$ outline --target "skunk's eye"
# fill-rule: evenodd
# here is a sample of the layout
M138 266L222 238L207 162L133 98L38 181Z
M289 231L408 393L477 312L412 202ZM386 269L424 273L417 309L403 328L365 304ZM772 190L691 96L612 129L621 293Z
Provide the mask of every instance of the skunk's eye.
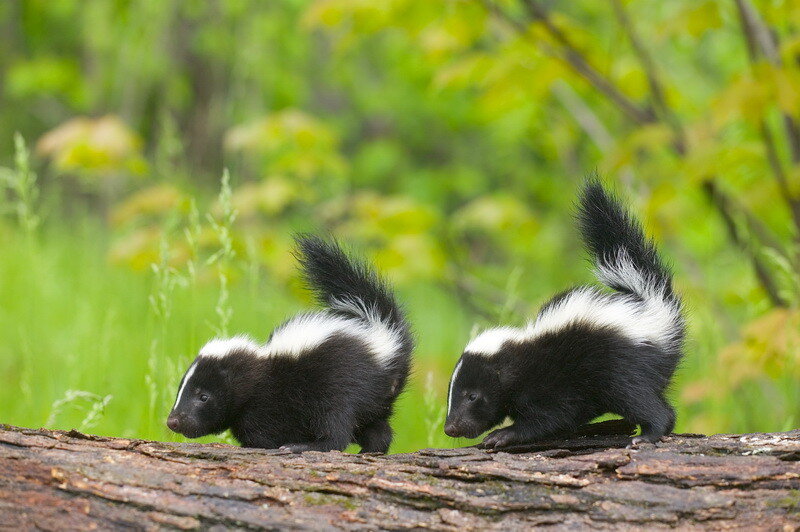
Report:
M199 399L201 402L205 402L208 400L209 396L206 394L200 394Z
M472 393L468 396L468 400L471 402L476 400L477 399L477 395L476 393Z

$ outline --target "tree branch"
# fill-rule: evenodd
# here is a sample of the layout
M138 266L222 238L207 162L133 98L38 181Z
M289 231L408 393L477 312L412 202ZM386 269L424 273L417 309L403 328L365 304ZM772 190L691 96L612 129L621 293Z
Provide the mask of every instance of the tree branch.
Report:
M620 528L735 529L793 530L797 522L800 482L800 431L765 434L701 436L697 435L670 435L658 444L625 449L630 438L622 436L593 436L556 439L516 449L526 454L492 453L473 448L427 449L412 453L383 456L311 452L297 455L273 450L248 449L222 444L170 443L92 436L76 432L35 430L0 426L0 523L9 530L209 529L298 530L528 530L542 527L562 529Z
M749 231L754 233L761 238L768 238L768 234L760 227L760 223L742 207L735 204L734 200L726 195L719 187L714 180L710 179L703 183L703 187L707 195L713 204L721 214L730 237L749 257L760 283L765 290L772 304L779 307L787 307L788 303L781 295L777 283L774 279L770 270L764 262L757 249L754 249L747 235L742 233L737 222L737 217L742 215ZM778 243L775 249L781 253L782 249Z
M762 24L755 8L746 0L736 0L737 9L751 65L756 64L761 53L773 66L780 67L781 62L777 50L777 46L769 30ZM800 198L795 197L789 188L786 176L777 149L775 140L766 120L762 117L759 122L759 132L766 151L769 164L783 198L791 215L795 227L796 237L800 240ZM782 113L792 158L796 164L800 159L800 135L797 124L787 113Z
M532 19L541 23L543 27L563 49L559 51L545 43L536 43L549 54L565 62L596 89L607 97L630 119L636 124L640 125L653 122L655 117L651 110L641 108L629 98L610 80L593 67L585 56L558 27L553 24L547 11L532 0L524 0ZM529 36L528 27L522 22L516 19L490 0L480 0L486 9L493 13L517 30L522 36Z
M775 66L783 66L778 49L778 45L775 35L765 24L752 4L747 0L737 0L737 7L745 29L745 37L748 42L748 49L752 46L751 61L755 61L755 47L756 43L769 62ZM782 114L792 160L795 164L800 163L800 127L795 119L783 111Z
M654 107L661 118L672 130L675 137L675 151L682 155L686 153L687 146L682 125L667 104L664 90L658 75L655 62L647 49L642 42L634 25L630 19L625 8L620 0L610 0L619 23L626 34L646 76Z
M603 152L608 152L613 149L615 142L614 138L601 120L570 86L559 79L553 85L551 90L555 96L599 149ZM620 177L625 186L632 186L634 173L630 165L620 169Z
M615 141L612 135L603 123L594 112L575 92L569 85L559 80L554 83L552 87L552 92L561 103L570 113L576 121L601 151L606 152L614 148Z
M756 63L760 51L772 65L780 67L782 63L778 50L778 46L775 36L761 19L757 11L748 0L736 0L737 8L751 63ZM788 114L782 113L783 120L787 135L791 156L794 163L800 163L800 128L795 120Z
M535 0L524 0L524 4L533 20L539 22L547 32L562 48L560 58L565 61L579 74L601 93L607 97L625 114L636 124L641 125L653 122L655 117L651 109L642 109L628 97L611 81L592 66L586 57L564 32L552 22L549 12Z
M719 187L714 177L710 176L703 179L702 186L712 204L722 217L732 242L748 255L758 278L773 304L784 307L786 303L779 293L778 285L769 269L748 240L747 235L741 234L735 220L741 218L745 220L749 233L755 235L761 242L786 256L785 250L778 240L742 205L733 201ZM571 40L552 22L549 12L537 0L522 0L533 20L538 21L557 43L565 50L560 53L549 46L548 53L556 57L562 58L579 74L583 75L595 89L610 99L634 124L641 125L654 122L658 119L650 110L644 111L626 97L611 82L595 71ZM650 83L655 83L656 89L654 99L658 99L669 114L660 83L655 73L654 63L630 24L624 24L628 29L634 49L649 72ZM528 34L527 26L510 15L490 0L481 0L487 8L508 23L524 36ZM685 155L687 147L684 140L674 146L678 155ZM684 139L683 132L677 138ZM741 3L747 0L736 0Z

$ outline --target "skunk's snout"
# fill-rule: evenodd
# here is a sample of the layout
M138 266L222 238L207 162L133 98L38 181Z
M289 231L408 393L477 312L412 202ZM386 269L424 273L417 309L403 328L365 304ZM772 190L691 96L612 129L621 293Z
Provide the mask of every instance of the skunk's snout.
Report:
M457 426L454 422L449 422L445 424L444 429L445 434L451 437L458 437L458 433L459 433Z
M445 434L451 437L457 438L458 437L471 437L470 435L473 431L469 425L462 422L460 420L453 420L445 422L444 430Z
M444 431L446 435L455 438L476 438L483 432L475 422L473 419L466 418L462 417L445 421Z
M180 432L181 424L180 420L178 415L172 414L168 417L166 424L168 428L174 432Z

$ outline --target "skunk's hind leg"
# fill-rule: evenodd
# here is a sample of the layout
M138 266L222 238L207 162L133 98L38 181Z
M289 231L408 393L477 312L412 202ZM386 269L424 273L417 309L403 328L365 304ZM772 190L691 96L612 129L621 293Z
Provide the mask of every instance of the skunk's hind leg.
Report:
M674 429L676 420L676 413L673 407L669 403L666 399L662 398L667 407L669 411L669 420L665 434L668 435L672 433Z
M388 419L380 419L369 424L357 430L355 434L355 441L361 448L360 453L380 453L385 454L388 450L393 437L393 433L388 421Z
M317 434L314 440L310 441L290 443L282 446L281 449L297 453L312 451L326 452L334 450L343 451L352 440L353 436L352 428L354 424L352 413L346 409L328 412L317 420L313 432Z
M633 440L634 445L643 441L654 442L659 441L663 436L672 432L675 422L675 411L663 397L657 396L650 395L638 398L636 402L631 406L629 412L623 414L627 419L641 426L641 435Z

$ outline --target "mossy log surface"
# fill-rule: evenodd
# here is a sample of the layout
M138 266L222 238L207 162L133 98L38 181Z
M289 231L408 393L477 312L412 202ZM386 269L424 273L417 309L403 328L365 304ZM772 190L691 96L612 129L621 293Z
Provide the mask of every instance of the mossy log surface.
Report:
M672 435L659 444L626 448L629 439L619 436L582 437L539 444L518 453L491 453L474 448L436 449L387 456L355 455L336 452L297 455L217 444L166 443L85 435L75 431L67 432L0 426L0 526L12 529L177 529L218 528L265 529L388 529L425 528L441 530L560 528L639 528L677 527L796 530L800 524L800 430L782 433L710 436Z

